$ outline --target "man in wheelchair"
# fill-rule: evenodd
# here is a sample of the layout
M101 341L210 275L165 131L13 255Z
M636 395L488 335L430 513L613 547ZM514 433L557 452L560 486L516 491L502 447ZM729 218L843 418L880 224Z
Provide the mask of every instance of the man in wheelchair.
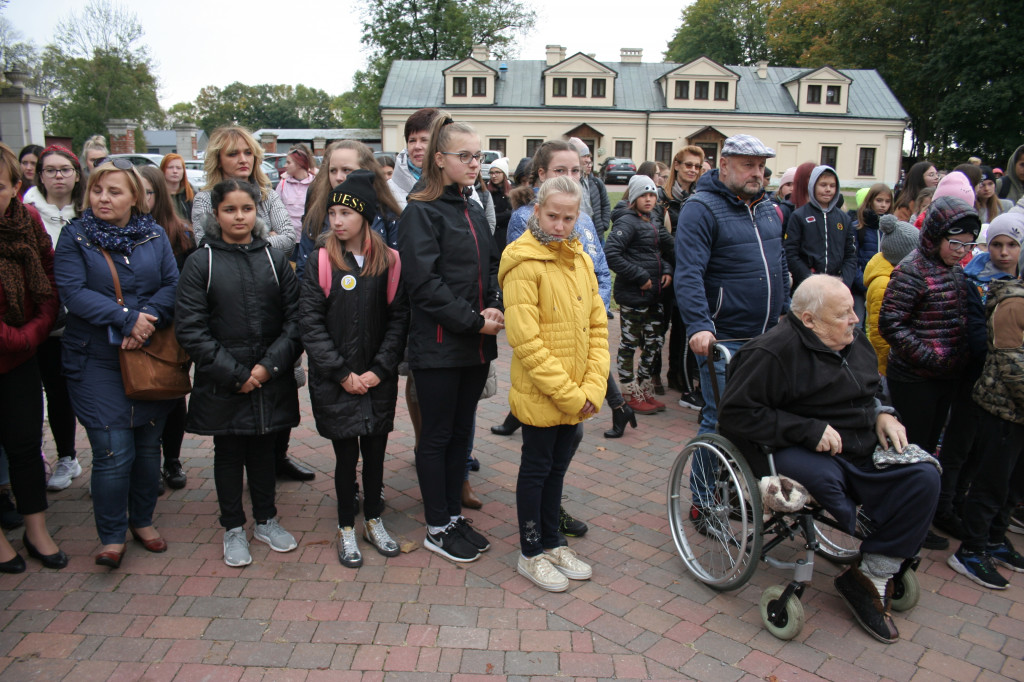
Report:
M866 632L883 642L895 642L899 635L888 609L893 575L920 550L936 507L940 486L939 470L918 447L908 447L905 430L892 411L878 400L880 382L874 350L857 324L852 295L839 278L815 274L803 282L793 294L791 310L775 328L743 346L732 359L719 413L719 430L745 452L756 476L770 474L766 453L752 444L771 448L777 473L799 481L848 533L854 534L858 504L870 520L871 531L861 545L862 560L834 579L836 588ZM874 463L888 453L887 465Z

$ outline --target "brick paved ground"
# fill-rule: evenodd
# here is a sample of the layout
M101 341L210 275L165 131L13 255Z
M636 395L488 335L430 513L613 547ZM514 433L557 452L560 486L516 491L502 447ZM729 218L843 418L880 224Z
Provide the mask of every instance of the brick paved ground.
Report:
M590 524L591 532L571 545L594 564L594 577L560 594L545 593L514 572L518 548L513 495L521 437L493 437L486 427L500 422L506 410L508 352L503 338L499 396L480 404L476 451L484 468L471 479L486 506L470 516L493 544L479 562L458 567L421 548L388 561L371 551L358 571L339 566L333 541L336 524L332 450L313 430L306 390L302 389L304 425L294 431L292 454L319 471L313 484L281 483L277 496L282 523L298 537L299 550L281 556L254 542L254 564L241 570L224 566L213 481L211 439L187 437L184 453L189 486L163 496L157 507L156 525L171 544L168 553L155 555L130 542L122 569L113 572L92 564L97 543L88 493L89 459L83 433L79 439L85 472L68 490L51 495L50 526L72 563L64 571L47 571L31 559L26 574L0 576L0 680L21 680L447 680L553 678L600 679L688 678L702 680L969 680L1024 679L1024 575L1013 575L1009 591L988 592L955 575L944 563L948 552L926 552L919 574L923 592L918 608L896 617L903 639L890 647L872 640L855 625L830 584L837 569L823 562L803 600L808 620L801 634L788 644L775 639L761 627L758 604L762 588L788 580L783 572L763 566L745 588L720 595L689 578L666 531L664 482L679 445L695 433L696 414L670 403L669 412L641 419L640 427L615 442L600 435L611 419L604 413L591 425L566 479L567 509ZM423 536L421 507L412 460L412 433L400 399L398 427L389 444L386 476L389 527L420 543ZM12 542L20 549L20 533L11 533Z

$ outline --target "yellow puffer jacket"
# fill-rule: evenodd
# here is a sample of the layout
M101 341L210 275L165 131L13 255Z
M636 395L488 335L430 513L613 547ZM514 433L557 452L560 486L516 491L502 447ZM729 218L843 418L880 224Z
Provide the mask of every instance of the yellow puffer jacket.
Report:
M866 297L866 328L868 337L876 352L879 372L882 376L886 375L889 345L879 332L878 325L878 317L886 289L889 283L894 266L885 259L882 253L877 253L868 262L865 267L863 279L867 288Z
M538 427L580 423L580 413L587 399L599 410L605 396L610 360L607 337L607 315L600 296L592 262L577 238L542 245L529 230L506 247L501 259L498 280L503 292L507 338L512 348L510 405L512 413L523 423Z

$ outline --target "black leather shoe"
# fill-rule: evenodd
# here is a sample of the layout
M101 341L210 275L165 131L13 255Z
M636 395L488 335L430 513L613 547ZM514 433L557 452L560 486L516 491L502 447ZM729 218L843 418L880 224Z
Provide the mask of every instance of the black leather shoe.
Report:
M490 427L491 432L496 435L507 436L514 434L516 430L518 430L522 423L513 415L509 413L502 424L498 426L494 426Z
M871 580L861 572L857 566L852 566L833 580L840 597L845 601L859 623L871 636L884 643L892 643L898 640L899 634L891 617ZM892 582L890 580L887 592L891 591Z
M935 550L944 550L948 548L950 544L948 539L929 530L923 543L923 547L926 549Z
M297 463L286 456L277 460L276 469L277 476L297 481L311 481L315 479L315 473L311 470Z
M62 569L68 565L68 557L64 552L58 549L56 553L48 555L41 554L37 549L29 540L26 533L23 537L23 543L27 552L30 557L41 561L44 567L54 569Z
M612 413L613 419L613 425L611 429L604 432L604 438L620 438L624 433L627 424L630 424L633 428L637 428L637 421L633 410L629 405L625 404L614 409Z
M162 472L162 477L168 487L175 490L184 488L187 483L187 477L183 471L183 468L179 459L172 459L164 462L164 466Z
M0 573L18 574L24 572L26 569L26 563L24 559L20 554L16 553L12 559L4 562L0 562Z

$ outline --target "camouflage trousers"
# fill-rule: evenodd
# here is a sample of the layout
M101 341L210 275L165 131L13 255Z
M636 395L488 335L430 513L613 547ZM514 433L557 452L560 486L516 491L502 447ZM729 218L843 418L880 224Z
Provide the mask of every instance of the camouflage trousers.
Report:
M661 304L657 303L643 308L636 308L620 305L620 318L621 330L618 354L618 377L621 384L628 384L634 380L634 362L636 350L640 349L639 365L636 371L636 379L641 382L652 378L655 359L661 355L665 331L665 323Z

